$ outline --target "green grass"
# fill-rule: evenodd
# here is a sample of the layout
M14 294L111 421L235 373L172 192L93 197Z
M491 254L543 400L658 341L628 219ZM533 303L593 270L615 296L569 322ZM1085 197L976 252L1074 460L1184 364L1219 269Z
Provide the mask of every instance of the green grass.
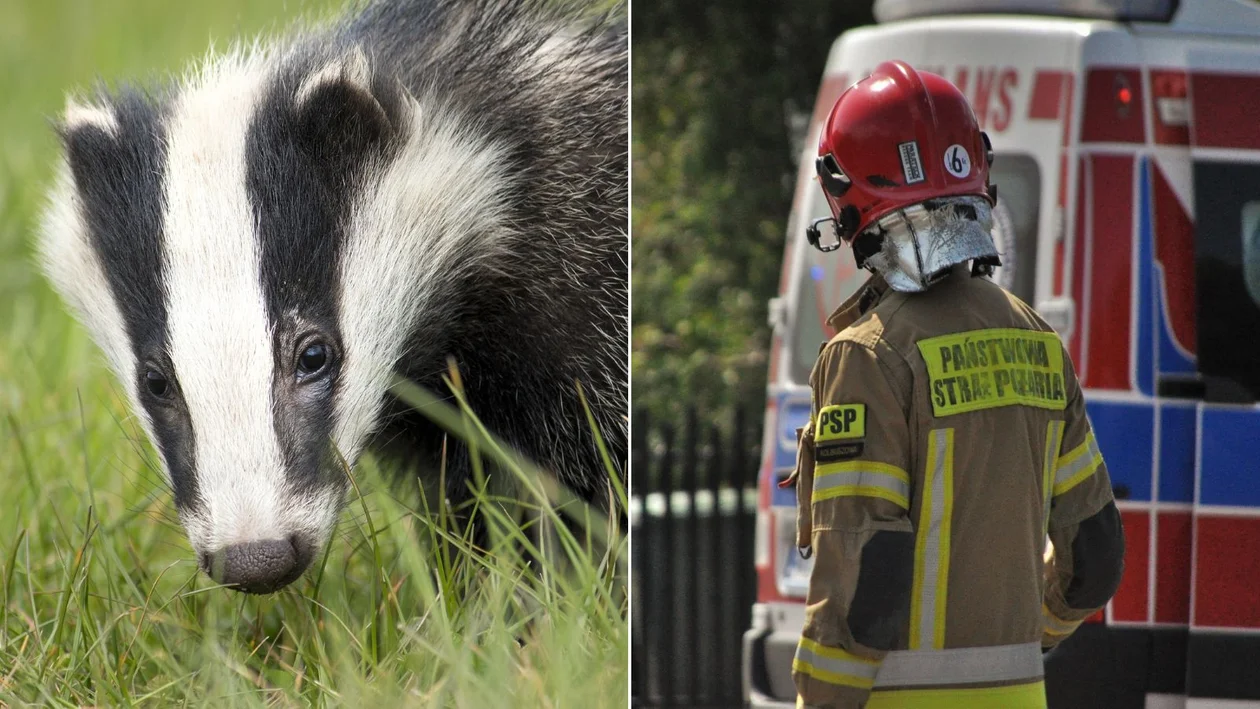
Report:
M282 26L297 14L327 14L330 2L235 0L224 2L0 0L0 706L51 705L64 706L283 706L624 707L628 692L628 630L624 614L624 538L596 523L579 538L558 529L540 566L528 571L516 550L522 538L505 501L486 491L478 495L491 527L492 553L474 557L460 551L467 544L442 513L428 513L386 485L370 460L354 472L356 491L323 564L279 595L255 598L216 587L197 572L150 447L132 420L99 353L31 265L31 237L57 149L48 121L63 107L65 93L104 80L160 76L200 57L211 43ZM478 442L483 453L507 462L527 500L555 499L556 487L498 449L465 409L440 409L420 391L406 394L457 433ZM552 520L551 505L539 504L537 518Z

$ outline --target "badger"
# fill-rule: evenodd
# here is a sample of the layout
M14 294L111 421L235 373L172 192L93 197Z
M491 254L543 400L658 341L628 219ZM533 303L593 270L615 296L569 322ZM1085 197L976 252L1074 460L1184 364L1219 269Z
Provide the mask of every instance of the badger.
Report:
M299 578L333 534L348 491L347 470L369 449L433 484L441 474L451 505L467 499L473 462L469 449L390 393L397 376L441 394L453 362L468 404L489 430L587 499L606 508L612 477L624 479L628 366L627 49L624 8L599 9L569 0L378 0L346 11L339 20L232 47L165 82L102 88L71 98L56 125L64 147L36 245L42 269L106 356L138 421L158 452L179 518L201 568L216 581L245 592L272 593ZM611 476L587 416L589 412L614 464Z

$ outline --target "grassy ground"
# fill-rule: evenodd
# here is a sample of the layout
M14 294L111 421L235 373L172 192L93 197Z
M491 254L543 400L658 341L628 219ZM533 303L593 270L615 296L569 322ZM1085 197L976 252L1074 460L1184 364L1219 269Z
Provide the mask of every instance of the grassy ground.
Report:
M393 499L368 464L355 474L364 496L354 500L322 568L275 597L249 597L216 587L197 572L150 449L131 421L101 357L31 266L31 235L57 146L47 121L63 107L65 91L103 79L161 75L202 54L210 43L276 26L299 13L326 13L328 2L261 0L175 3L164 0L0 0L0 706L334 705L496 707L624 707L627 702L628 631L612 571L625 543L614 536L611 555L600 553L598 542L568 540L568 573L526 574L509 545L480 563L437 554L445 528ZM520 531L503 523L495 539L510 542Z

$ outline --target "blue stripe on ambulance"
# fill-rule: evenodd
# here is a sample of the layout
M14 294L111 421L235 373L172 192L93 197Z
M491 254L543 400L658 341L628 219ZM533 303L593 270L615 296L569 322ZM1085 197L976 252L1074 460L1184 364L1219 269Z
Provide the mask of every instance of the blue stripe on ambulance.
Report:
M1252 407L1204 406L1201 410L1200 483L1198 504L1252 507L1260 507L1260 464L1253 448L1257 433L1260 429L1260 409Z
M1194 402L1190 401L1174 403L1166 400L1160 405L1159 501L1169 502L1192 503L1194 498L1195 441L1195 411Z
M1090 400L1088 390L1086 396L1086 409L1114 487L1128 489L1124 499L1136 501L1152 501L1152 476L1154 421L1153 410L1151 403Z

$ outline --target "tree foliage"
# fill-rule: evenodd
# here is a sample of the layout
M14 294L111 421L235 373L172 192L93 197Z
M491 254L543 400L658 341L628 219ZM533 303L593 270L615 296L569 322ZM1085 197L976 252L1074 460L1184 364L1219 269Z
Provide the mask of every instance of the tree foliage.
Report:
M766 320L766 300L776 293L804 119L810 114L830 45L843 29L871 22L870 3L802 0L791 2L736 0L720 3L656 2L635 2L632 15L633 253L633 395L636 406L657 417L676 417L687 403L697 404L720 421L735 406L759 406L764 396L770 335Z

